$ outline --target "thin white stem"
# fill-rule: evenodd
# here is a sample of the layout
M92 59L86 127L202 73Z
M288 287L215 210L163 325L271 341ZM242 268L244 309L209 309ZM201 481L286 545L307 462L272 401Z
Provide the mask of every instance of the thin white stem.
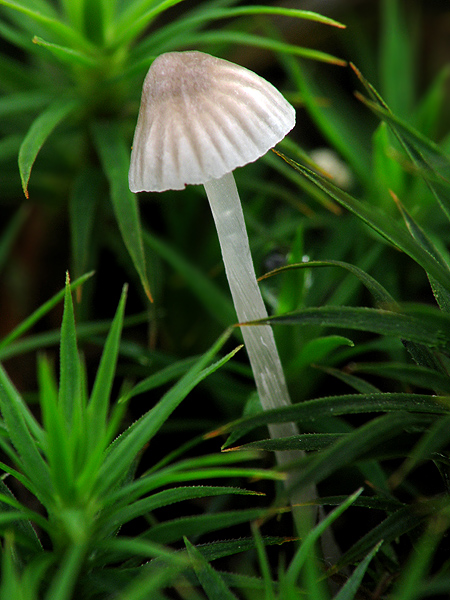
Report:
M229 173L219 179L213 179L204 184L217 230L227 277L239 322L245 322L264 318L268 316L256 278L242 209L233 174ZM253 372L258 393L264 410L286 406L291 404L288 390L271 326L270 325L241 327L245 345ZM269 424L269 432L272 438L284 437L299 434L295 423ZM297 459L303 454L299 451L285 451L276 453L278 463L282 464ZM296 494L296 501L311 499L315 495L311 488L300 496Z

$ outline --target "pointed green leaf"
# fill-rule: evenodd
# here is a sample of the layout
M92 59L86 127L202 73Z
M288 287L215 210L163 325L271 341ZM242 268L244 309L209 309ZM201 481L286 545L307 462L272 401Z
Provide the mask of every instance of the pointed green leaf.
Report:
M366 381L361 378L342 370L330 367L318 367L323 371L347 384L351 388L360 393L365 394L376 393L380 392L380 389L371 383Z
M60 61L72 65L80 65L84 67L93 67L97 66L99 62L97 58L89 55L82 51L73 49L73 48L49 42L36 35L33 39L33 43L45 48Z
M314 422L322 417L370 413L407 411L413 413L448 414L450 410L450 396L431 396L427 394L381 393L372 393L370 394L354 394L338 395L305 401L296 405L265 411L255 415L237 420L221 427L210 433L207 437L213 437L224 434L230 431L240 431L247 432L270 423L275 423L296 421L306 423Z
M285 438L265 439L251 442L235 447L227 448L227 451L246 450L254 449L258 450L271 451L302 450L308 452L322 450L337 442L341 438L346 435L341 433L337 434L330 434L324 433L322 434L301 434Z
M50 3L46 2L42 3L39 9L31 8L28 3L17 0L0 0L0 4L25 15L43 27L51 36L56 35L59 39L68 44L87 50L93 50L93 47L84 36L75 29L65 24L57 14ZM48 10L41 10L45 8Z
M388 378L405 383L410 386L416 386L432 390L437 393L450 393L450 380L448 376L431 369L416 365L393 362L385 363L380 362L376 363L353 363L350 371L358 373L366 373L384 378Z
M164 546L138 537L128 538L121 535L120 537L108 538L103 538L97 543L97 547L102 553L106 551L107 556L104 560L112 563L126 560L132 557L141 557L149 559L154 558L159 558L179 566L186 568L187 564L186 557L182 554Z
M229 478L237 478L266 479L280 481L285 479L284 474L278 471L251 467L234 467L235 464L259 459L259 453L247 451L237 453L222 453L192 458L162 468L159 463L152 468L150 473L132 481L126 483L121 487L111 492L105 500L105 505L110 506L115 510L159 488L192 481L197 483L206 479Z
M431 139L437 139L436 133L438 133L442 116L442 111L445 106L447 85L450 74L450 65L445 64L437 75L424 96L420 99L420 103L416 113L415 120L416 125L419 131Z
M79 107L79 103L73 99L63 98L59 98L46 108L33 123L25 137L20 148L18 160L23 190L26 197L28 198L28 184L30 177L32 167L39 151L46 140L56 126Z
M202 32L195 34L195 39L197 44L241 44L247 46L266 49L271 51L328 63L340 66L346 66L346 61L325 52L288 43L250 33L228 29L222 29L209 32Z
M373 229L385 238L393 245L403 251L425 269L426 273L436 278L446 289L450 290L450 272L441 265L425 250L420 246L407 230L373 206L368 206L340 189L328 180L283 155L277 151L278 154L292 166L320 188L325 191L341 205L352 212Z
M293 478L293 487L303 486L312 482L319 483L341 468L352 464L371 450L398 435L409 426L421 425L423 419L422 415L408 414L401 411L394 414L390 414L375 418L340 439L315 457L306 467L301 470L301 475Z
M404 340L426 345L431 348L441 349L446 352L450 352L450 340L445 333L447 325L446 315L439 313L429 318L425 314L417 316L387 310L358 307L323 306L318 308L308 308L277 316L250 322L245 325L250 326L260 323L269 323L273 325L319 325L323 327L336 327L370 332L390 336L394 336Z
M413 218L399 200L396 200L399 208L407 226L412 235L422 247L430 253L443 267L449 269L444 259L441 255L439 251L420 226ZM450 294L433 276L428 276L433 293L438 304L443 311L450 312Z
M446 505L447 501L441 497L421 501L418 505L404 506L389 516L355 543L342 557L338 562L337 567L341 567L345 565L351 564L365 555L377 544L381 542L388 543L419 526L431 515L435 514Z
M154 389L177 379L186 373L195 363L198 357L190 357L175 362L153 374L141 381L129 390L127 390L126 394L120 398L119 402L125 402L137 395Z
M154 0L135 0L126 5L126 8L118 18L115 26L116 30L114 40L116 44L126 44L132 40L137 38L142 31L149 26L152 21L161 13L184 0L162 0L155 5Z
M103 464L99 478L99 493L104 493L115 481L122 478L143 446L151 439L179 404L184 400L187 395L197 384L231 358L236 353L236 349L210 367L206 367L229 337L232 331L228 330L224 334L176 384L168 391L154 408L149 411L124 432L113 444Z
M131 193L128 187L129 152L117 124L110 122L104 121L95 123L93 128L94 138L102 165L109 182L113 207L116 219L124 242L136 268L147 296L151 299L151 294L146 271L146 266L137 198L136 194Z
M118 307L105 343L99 367L95 379L87 411L88 425L91 432L89 436L92 442L99 440L103 437L106 430L107 422L107 416L110 403L110 397L115 374L123 323L128 286L124 286Z
M336 519L350 507L353 503L361 494L363 490L360 488L329 514L317 525L312 529L302 541L300 546L290 564L286 574L286 579L289 587L294 586L298 578L300 571L307 560L308 556L313 550L314 546L317 541L323 534L326 529L331 526Z
M38 552L42 551L42 546L36 533L36 531L29 520L18 520L16 526L16 527L20 533L26 540L28 546L34 550L34 552ZM12 500L18 503L10 490L3 481L0 481L0 492L3 496ZM0 500L1 512L13 510L11 506Z
M51 299L46 302L21 323L10 333L0 341L0 350L4 349L19 337L21 336L34 326L34 324L46 314L64 298L65 293L65 289L62 289L61 291L54 295ZM94 274L91 272L80 277L71 284L71 289L75 290ZM44 345L43 343L41 347L39 342L36 347L41 349Z
M391 597L396 600L410 600L417 598L429 596L434 596L433 592L422 595L419 590L427 587L428 582L426 577L433 566L433 558L440 555L439 545L449 526L448 517L448 512L444 509L441 515L437 514L435 519L431 519L425 532L415 544L412 554L402 570L402 572L397 580ZM444 595L448 595L448 585ZM434 572L431 577L434 577Z
M108 527L115 529L133 519L151 512L159 508L188 500L220 496L225 496L229 494L236 495L258 495L257 492L235 487L217 486L181 486L170 489L167 489L127 505L108 516Z
M75 417L75 413L81 409L81 366L78 352L74 313L72 298L70 288L70 281L67 273L65 293L63 319L61 327L60 346L60 382L58 402L66 421L66 425L69 429Z
M443 151L436 145L406 123L402 121L388 110L371 101L359 96L362 102L378 116L389 124L399 138L411 158L418 168L420 173L425 179L435 196L448 219L450 219L450 161Z
M11 115L30 112L41 109L48 105L52 99L52 95L48 91L38 90L26 91L18 92L3 96L0 100L0 117L4 118Z
M46 357L41 355L38 362L38 374L40 397L40 402L43 423L46 435L45 455L48 462L53 484L59 495L64 498L73 498L73 457L71 456L69 439L67 433L67 425L64 414L58 405L58 391L51 367Z
M450 220L450 161L444 152L433 142L420 133L403 120L393 114L381 96L370 83L366 80L358 69L352 65L354 71L371 96L371 101L358 94L359 99L382 120L389 125L425 179L440 205L444 213Z
M375 279L357 266L342 261L330 260L325 261L310 261L299 263L293 263L273 270L260 277L259 281L290 270L314 268L327 267L339 267L348 271L357 277L366 288L370 291L378 305L382 306L395 304L395 300L382 285L378 283Z
M276 15L307 20L339 28L345 28L345 25L335 20L313 11L275 6L256 5L252 6L228 7L220 9L214 9L209 11L208 15L210 19L227 18L248 15Z
M210 513L178 518L162 522L155 525L145 535L145 539L149 539L161 543L172 543L180 540L185 536L199 536L207 533L224 529L254 520L266 517L268 514L268 508L251 508L224 512Z
M358 565L344 585L339 591L333 600L354 600L358 593L361 583L371 561L381 546L382 542L379 542L364 558Z
M188 556L190 557L192 566L201 585L209 600L237 600L237 598L231 591L225 583L218 572L213 569L213 568L204 557L186 537L183 538L187 549Z
M31 432L27 423L33 418L28 408L3 369L0 364L0 410L8 430L10 438L20 457L20 464L16 466L26 475L33 484L37 495L46 505L52 496L52 486L48 467L41 455L39 444Z
M421 461L431 459L434 453L442 452L448 445L450 441L450 416L447 415L439 419L434 423L430 425L429 429L422 436L405 461L395 473L391 476L390 481L392 486L397 486Z
M418 45L415 40L411 26L411 18L417 15L416 7L410 6L406 9L399 0L381 0L381 14L380 57L379 61L380 67L380 75L382 90L395 113L405 117L411 113L415 97L417 62L416 49Z

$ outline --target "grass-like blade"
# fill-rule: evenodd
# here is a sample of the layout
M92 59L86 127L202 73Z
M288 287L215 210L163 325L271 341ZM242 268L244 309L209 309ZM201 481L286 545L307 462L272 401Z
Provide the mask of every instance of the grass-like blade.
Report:
M85 554L87 549L83 543L69 545L59 564L54 576L49 584L43 600L69 600L73 597L72 594L85 558Z
M88 431L86 443L88 447L92 448L104 439L107 425L107 419L110 401L110 397L114 380L118 356L124 317L126 299L128 287L124 286L118 307L105 343L86 413Z
M99 156L110 185L111 199L115 215L122 237L140 278L146 295L151 299L151 294L146 269L146 264L142 236L142 231L136 194L131 193L128 187L129 152L118 126L112 122L103 121L94 123L93 130L94 138Z
M377 363L353 363L351 367L351 372L375 375L381 378L386 378L393 379L411 386L417 386L426 389L432 390L436 393L450 393L450 380L448 376L431 369L417 365L392 362L386 363L381 362Z
M260 495L256 492L237 487L215 486L200 486L179 486L156 493L131 503L108 515L108 528L113 524L113 529L117 529L118 526L128 522L133 519L151 512L159 508L171 505L175 503L196 499L230 495Z
M122 536L111 539L102 539L98 544L98 550L103 554L107 554L106 559L110 562L117 562L125 560L131 557L142 557L148 559L156 558L165 560L181 567L187 567L188 563L185 556L181 553L149 540L144 540L137 537L129 538Z
M252 461L259 458L259 454L254 451L245 451L237 453L219 453L204 456L200 458L186 459L162 469L157 465L147 474L125 484L120 488L111 492L105 500L105 505L111 506L115 510L157 489L172 486L176 483L185 483L194 481L197 485L200 481L208 479L235 478L263 479L281 481L285 479L284 474L278 471L246 466L233 466L237 463Z
M0 98L0 117L4 118L11 115L30 112L41 109L48 105L52 98L48 91L42 90L28 90L24 91L11 93Z
M74 491L73 486L73 460L71 455L66 418L64 412L58 404L58 393L56 381L49 361L45 355L40 355L38 361L38 374L40 403L43 425L46 437L45 454L53 484L59 495L66 498L73 498Z
M264 541L257 523L253 522L251 525L251 529L255 544L256 552L257 552L259 568L263 578L265 593L265 600L276 600L272 572Z
M222 558L251 550L255 548L255 542L253 538L248 538L245 537L237 539L218 540L213 542L201 544L197 544L196 547L209 562ZM274 536L263 536L262 540L265 546L280 545L293 541L293 539L288 537Z
M178 518L162 522L155 525L144 535L145 539L149 539L161 543L172 543L181 539L185 536L198 536L248 522L253 520L267 517L270 513L268 508L251 508L249 509L239 509L230 511L214 513L208 513Z
M315 544L327 528L331 526L336 519L347 510L362 493L362 487L346 499L341 505L336 508L315 526L302 541L300 546L290 564L286 574L286 581L289 587L293 587L297 581L300 571L308 559L308 555L312 552Z
M420 173L425 179L448 219L450 219L450 161L443 151L435 144L423 136L409 125L401 120L386 109L369 100L359 96L362 102L380 118L387 122L391 127L399 138L411 158L418 168Z
M372 85L367 81L356 67L352 65L354 71L370 95L370 100L357 93L358 98L379 118L388 124L430 187L446 216L450 219L450 160L437 144L430 140L392 112L386 103Z
M98 63L97 58L86 53L80 50L58 44L53 43L45 40L40 37L36 36L33 39L33 43L45 48L60 61L67 63L70 65L80 65L84 67L95 67Z
M270 323L274 325L318 325L322 327L333 327L366 331L382 335L397 337L401 339L439 349L446 352L450 352L450 339L442 328L447 326L446 315L439 313L432 315L416 315L404 314L388 310L362 307L332 306L325 306L321 307L312 307L244 324L250 326L261 323Z
M436 278L446 289L450 291L450 272L435 260L410 234L407 229L403 227L391 218L387 218L385 214L373 206L368 206L342 190L325 178L276 151L285 161L337 201L341 205L353 213L393 245L404 252L424 268L427 274Z
M427 235L406 209L395 196L394 197L404 219L405 223L412 235L424 249L426 249L439 263L448 268L447 264L439 251ZM436 300L441 309L446 312L450 312L450 293L436 280L432 276L428 276L432 290Z
M450 416L446 415L433 423L420 439L409 455L399 468L391 475L390 480L391 486L395 487L399 485L412 470L422 461L432 458L433 454L443 452L450 442Z
M350 394L325 397L305 401L296 405L269 410L233 421L205 435L205 437L209 438L225 434L231 431L241 431L246 433L258 427L266 426L270 423L277 423L295 421L306 423L314 422L323 417L357 414L406 411L413 413L428 413L437 415L450 413L450 396L431 396L427 394L385 393L380 392L369 394Z
M37 350L41 350L47 347L57 345L60 339L60 330L52 330L44 333L32 335L6 347L0 346L0 359L2 360L28 352ZM78 341L87 339L101 346L104 340L103 335L107 333L111 324L110 320L101 320L101 321L81 323L76 328ZM124 322L125 326L131 326L144 323L148 321L148 313L144 314L143 313L125 318ZM98 338L95 336L103 336Z
M343 92L341 85L333 85L328 79L315 76L309 64L305 61L299 61L296 57L285 54L280 57L280 61L286 70L294 84L294 88L317 126L331 147L335 149L345 160L358 179L370 190L373 186L370 171L367 167L372 158L370 146L367 141L373 133L366 120L360 119L355 123L356 115L353 104L353 99ZM319 100L323 98L328 98L326 103Z
M184 0L162 0L155 6L154 0L137 0L127 4L126 8L118 18L115 24L115 29L114 44L126 44L132 40L136 39L141 32L161 13Z
M331 367L320 366L319 368L326 373L338 379L346 384L351 388L356 391L363 394L372 393L377 393L381 391L378 387L371 383L363 379L345 371Z
M41 454L39 443L34 435L30 432L29 421L34 419L22 398L15 388L1 365L0 366L0 410L8 431L10 439L16 450L20 459L20 464L15 466L22 471L34 486L36 495L47 505L52 497L53 488L48 467Z
M341 558L336 566L336 570L345 565L351 564L363 557L377 544L381 542L388 543L419 526L431 515L435 514L447 504L447 499L440 497L423 501L413 506L406 506L401 508L390 515L353 545Z
M93 48L89 42L81 33L64 23L53 10L50 2L42 3L42 6L52 10L45 11L32 9L26 2L21 2L17 0L0 0L0 4L25 15L36 22L47 31L49 35L56 36L58 40L62 41L67 44L86 50L92 50Z
M38 321L57 305L62 300L64 299L65 289L62 289L61 291L54 295L51 299L46 302L21 323L11 332L0 341L0 350L11 344L14 341L32 328L35 324ZM71 289L75 290L94 274L91 272L80 277L71 283L70 284Z
M333 64L339 66L346 66L346 61L325 52L292 44L261 36L241 31L229 30L216 30L209 32L203 32L195 34L196 43L201 44L221 44L226 43L234 45L239 44L268 50L276 52Z
M312 11L299 9L274 6L254 5L256 6L243 6L211 10L208 14L211 19L236 17L246 15L275 15L312 21L340 28L345 28L345 25L333 19Z
M84 16L85 0L61 0L61 5L66 17L66 21L70 23L74 29L79 31L83 31L84 27L84 23L83 22Z
M185 374L195 363L199 357L188 357L190 358L180 360L173 363L144 379L130 389L120 398L120 402L126 402L133 397L140 394L154 389L177 379Z
M413 109L415 98L416 77L417 47L410 25L411 19L418 18L417 11L412 6L407 9L398 0L392 1L381 1L380 6L381 33L379 63L380 85L393 111L397 114L404 116L409 116Z
M384 415L374 419L341 438L334 444L316 456L306 467L301 470L301 476L293 478L293 487L303 486L312 482L319 483L342 467L351 464L368 453L372 449L400 434L409 426L413 426L422 422L422 416L400 412L393 414Z
M320 433L318 434L301 434L285 438L265 439L251 442L235 447L227 448L227 451L248 450L279 451L294 450L302 450L307 452L323 450L336 442L346 434L341 433L337 434Z
M66 424L66 428L70 429L75 418L75 414L81 410L81 397L82 393L81 388L82 383L81 376L81 365L78 352L73 303L70 287L70 282L68 274L67 275L64 302L64 310L61 328L60 347L60 381L58 399L59 406L65 416Z
M418 589L426 582L426 578L431 567L434 555L438 550L438 546L449 527L448 512L444 509L441 514L430 520L424 533L415 545L414 549L397 582L393 591L392 598L396 600L410 600L420 597L417 593Z
M229 337L231 330L227 330L219 339L199 360L163 397L155 407L148 412L125 431L113 444L103 463L99 477L99 493L106 491L114 482L121 479L132 463L140 449L153 437L173 411L184 399L191 390L203 379L216 370L234 355L237 349L231 352L227 356L208 368L207 366Z
M383 306L395 304L395 300L384 287L380 284L371 276L357 266L342 261L330 260L325 261L311 261L300 263L294 263L273 270L265 274L257 279L260 281L273 276L292 270L309 268L332 267L338 267L347 270L358 278L372 294L378 305Z
M237 600L237 598L231 591L225 583L221 576L209 563L204 557L185 536L184 540L189 558L190 557L192 566L199 581L209 600Z
M358 593L361 583L369 565L375 555L381 546L382 542L379 542L364 558L358 565L344 585L339 591L333 600L354 600Z
M17 521L16 527L20 534L26 541L26 547L35 552L39 552L42 550L42 546L36 533L36 531L29 520L21 520L23 519ZM0 506L1 512L7 512L14 509L12 506L4 501L9 499L13 504L19 504L10 490L3 481L0 481L0 493L2 497L0 500Z
M20 147L18 161L23 190L26 197L29 198L28 185L32 168L38 153L44 143L55 127L79 107L78 101L68 98L58 98L47 107L37 118L33 123L27 133Z

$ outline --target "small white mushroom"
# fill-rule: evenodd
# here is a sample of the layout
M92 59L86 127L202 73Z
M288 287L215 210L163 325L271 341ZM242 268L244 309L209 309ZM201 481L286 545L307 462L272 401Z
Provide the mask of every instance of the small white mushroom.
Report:
M129 176L130 190L135 191L160 191L182 189L188 184L203 184L213 179L217 179L239 167L256 160L279 142L295 126L295 110L271 84L247 69L204 53L193 51L189 52L170 52L159 56L152 64L144 82L140 110L133 143Z
M226 61L200 52L169 52L158 57L151 66L144 83L138 120L134 137L129 175L130 189L134 192L182 189L188 184L204 184L217 229L226 272L239 322L267 318L267 312L257 283L241 206L232 171L236 168L256 160L285 137L295 124L295 110L275 87L251 71ZM290 405L290 398L272 329L269 325L242 327L245 346L249 357L262 407L267 409ZM294 423L268 426L272 437L282 437L298 433ZM276 459L282 463L295 457L288 452L279 452Z

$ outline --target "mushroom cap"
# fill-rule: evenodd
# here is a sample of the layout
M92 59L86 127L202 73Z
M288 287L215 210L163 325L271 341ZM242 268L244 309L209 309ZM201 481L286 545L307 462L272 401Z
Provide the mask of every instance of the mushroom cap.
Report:
M285 137L295 124L295 110L274 86L248 69L201 52L167 52L154 60L144 81L140 109L133 142L129 175L130 191L159 191L182 189L188 184L202 184L212 179L217 179L239 167L256 160Z

